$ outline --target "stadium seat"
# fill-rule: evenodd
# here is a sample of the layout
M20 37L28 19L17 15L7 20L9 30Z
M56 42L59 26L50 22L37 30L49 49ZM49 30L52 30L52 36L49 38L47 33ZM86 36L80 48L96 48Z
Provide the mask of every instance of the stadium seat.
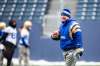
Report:
M76 15L75 15L77 19L81 19L80 20L82 19L87 20L91 20L89 19L94 20L98 20L99 19L100 21L100 13L99 15L96 13L100 12L100 4L99 0L78 0L77 7ZM98 16L97 17L97 15L98 15Z
M1 15L0 21L4 21L3 20L7 21L9 16L9 19L13 19L11 18L18 20L18 19L25 20L29 19L30 21L30 19L33 20L33 21L34 22L36 22L35 20L42 20L38 17L43 17L45 14L46 9L48 2L48 0L0 0L0 9L1 7L0 12L0 17ZM42 21L37 21L40 22Z

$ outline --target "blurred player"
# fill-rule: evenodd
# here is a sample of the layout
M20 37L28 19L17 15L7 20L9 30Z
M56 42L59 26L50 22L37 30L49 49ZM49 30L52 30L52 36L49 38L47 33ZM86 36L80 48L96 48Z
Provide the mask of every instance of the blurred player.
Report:
M11 63L12 59L16 46L17 34L16 25L16 21L14 20L10 20L8 25L9 26L4 29L4 32L8 34L3 42L3 44L5 48L3 52L3 57L7 59L7 66L11 66Z
M4 22L0 22L0 42L3 40L5 33L3 30L6 28L6 23Z
M24 66L30 66L28 65L29 61L29 58L30 54L29 49L30 45L29 44L29 34L32 26L32 22L30 21L25 21L24 24L20 29L20 36L19 45L20 43L19 48L19 55L20 53L19 58L19 62L20 66L22 66L22 61L24 61Z
M79 23L75 22L77 21L71 18L71 13L69 9L63 9L62 13L61 14L61 18L62 22L60 27L59 30L52 33L51 38L54 40L60 40L60 47L63 51L64 58L66 63L66 66L75 66L77 60L79 59L83 52L82 37L81 33L82 33Z
M2 22L0 22L0 66L4 65L3 64L3 51L5 48L3 44L2 44L8 34L3 31L6 27L6 23Z

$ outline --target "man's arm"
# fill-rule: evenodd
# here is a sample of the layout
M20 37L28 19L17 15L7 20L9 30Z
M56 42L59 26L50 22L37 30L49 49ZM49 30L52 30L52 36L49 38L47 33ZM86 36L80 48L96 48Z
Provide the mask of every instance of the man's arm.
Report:
M82 31L79 24L75 24L72 28L71 30L72 36L72 41L75 45L76 43L76 46L80 48L81 46L82 48Z
M8 35L8 33L6 32L0 31L0 37L1 35L0 40L0 41L5 40Z
M84 49L83 49L82 36L82 31L79 24L77 24L73 26L72 31L72 39L73 37L72 42L77 45L76 46L77 49L74 51L77 51L75 52L80 54L80 56L82 56Z

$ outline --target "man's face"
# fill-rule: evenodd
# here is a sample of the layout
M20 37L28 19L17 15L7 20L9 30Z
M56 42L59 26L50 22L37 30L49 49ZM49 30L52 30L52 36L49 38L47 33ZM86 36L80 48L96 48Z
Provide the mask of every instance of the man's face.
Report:
M16 25L16 22L13 22L13 25Z
M65 21L69 19L69 17L62 15L61 16L61 21L63 22L67 22Z

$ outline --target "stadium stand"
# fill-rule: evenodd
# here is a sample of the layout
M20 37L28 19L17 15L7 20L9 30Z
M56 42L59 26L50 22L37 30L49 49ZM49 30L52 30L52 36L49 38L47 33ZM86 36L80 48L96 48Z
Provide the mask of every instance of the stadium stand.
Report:
M14 19L23 21L28 20L32 20L34 22L41 22L42 18L45 13L48 1L49 0L0 0L0 9L1 7L0 12L0 21L6 21L6 22L10 20L10 19Z
M76 17L80 20L99 20L100 18L100 0L78 0L77 5Z

